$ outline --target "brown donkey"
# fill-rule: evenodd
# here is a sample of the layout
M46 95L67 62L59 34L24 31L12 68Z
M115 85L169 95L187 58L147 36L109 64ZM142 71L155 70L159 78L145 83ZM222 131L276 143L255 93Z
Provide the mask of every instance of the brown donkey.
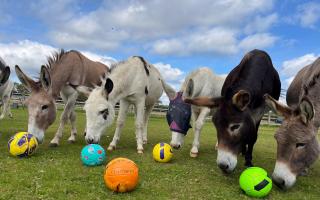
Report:
M268 95L265 95L266 103L275 111L280 115L284 116L284 120L282 124L275 134L275 138L277 141L277 159L272 177L275 183L281 188L290 188L295 184L297 176L304 174L309 166L314 163L319 155L320 149L317 139L317 134L320 124L320 57L314 63L305 67L299 71L288 89L286 99L287 103L290 107L281 104Z
M78 86L82 86L93 87L102 83L100 79L106 73L108 73L108 67L100 62L91 61L79 52L73 50L66 52L60 49L60 52L56 52L53 56L48 58L48 64L41 66L40 81L35 81L33 80L23 73L19 66L15 66L16 73L21 82L31 93L25 102L28 108L28 132L33 133L41 144L43 142L45 130L55 121L56 115L56 111L55 100L59 97L59 93L65 104L64 110L61 116L59 127L54 137L50 143L50 146L58 146L65 124L70 120L72 128L71 135L68 140L70 142L74 142L77 131L75 124L76 116L74 110L75 103L78 96L78 92L74 88Z

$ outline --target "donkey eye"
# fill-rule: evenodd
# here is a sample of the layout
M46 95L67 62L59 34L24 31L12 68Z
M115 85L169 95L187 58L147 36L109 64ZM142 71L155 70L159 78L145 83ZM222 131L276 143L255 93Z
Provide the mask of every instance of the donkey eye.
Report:
M296 146L296 148L301 148L305 146L307 144L303 143L297 143Z
M240 128L240 125L239 124L235 124L230 127L231 131L233 131Z
M105 109L99 112L99 115L100 113L103 117L105 121L106 120L108 115L109 114L108 109Z
M40 108L43 110L44 110L48 109L48 105L44 105Z

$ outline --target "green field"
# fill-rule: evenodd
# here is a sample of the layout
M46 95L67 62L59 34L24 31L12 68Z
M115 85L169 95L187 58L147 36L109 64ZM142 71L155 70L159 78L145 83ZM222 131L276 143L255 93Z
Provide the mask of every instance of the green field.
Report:
M69 136L70 130L67 125L60 147L51 148L47 145L53 137L58 124L58 120L47 131L44 145L43 143L33 157L22 159L10 157L7 148L7 141L15 132L27 130L27 110L13 110L14 119L3 119L0 123L0 199L6 200L25 199L33 200L38 199L104 199L137 199L141 200L158 199L251 199L242 193L239 188L238 181L241 171L245 169L243 165L244 159L239 156L238 167L232 175L223 175L216 165L216 152L214 148L216 141L216 133L211 123L206 123L202 133L199 158L188 157L193 138L192 130L186 137L185 144L181 150L175 151L173 160L167 164L156 163L152 158L152 146L161 141L170 142L170 135L165 118L161 117L150 117L148 143L145 147L145 153L141 155L136 154L136 144L134 132L134 122L133 117L129 117L123 131L122 137L116 151L107 153L107 161L120 156L130 158L138 164L140 177L139 184L134 192L123 194L113 193L106 188L103 180L104 166L92 167L86 167L81 164L80 157L80 152L85 143L83 133L85 122L84 112L78 112L78 135L76 144L68 144L66 140ZM320 199L320 161L318 160L312 167L307 176L298 178L296 185L291 189L284 192L274 187L267 199L309 199ZM265 168L271 174L275 163L276 151L276 144L273 135L276 128L264 126L259 129L259 137L254 150L253 161L255 165ZM102 139L102 144L105 149L112 138L115 127L111 126Z

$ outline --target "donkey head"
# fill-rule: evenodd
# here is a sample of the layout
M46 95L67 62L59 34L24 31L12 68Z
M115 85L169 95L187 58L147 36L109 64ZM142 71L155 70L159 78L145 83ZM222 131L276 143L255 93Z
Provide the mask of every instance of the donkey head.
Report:
M307 168L316 160L319 154L320 150L316 135L317 133L317 128L314 124L314 108L312 102L307 98L302 98L297 107L294 109L281 104L268 95L265 95L266 103L278 114L283 116L284 120L282 124L275 134L275 138L277 142L277 158L274 171L272 177L275 183L281 188L290 188L296 183L296 177L304 173Z
M218 145L218 149L217 164L224 172L228 173L232 172L235 168L237 164L237 155L241 152L244 145L246 141L249 137L249 134L255 131L255 125L253 121L247 108L250 102L250 95L246 90L241 90L234 94L231 100L228 100L224 97L211 98L205 97L200 97L192 99L186 99L185 102L200 106L206 106L210 108L217 108L216 112L213 117L212 120L217 130Z
M185 103L183 100L185 96L189 97L190 96L190 92L187 88L184 92L177 92L170 86L163 81L164 90L168 97L170 101L170 102L166 116L168 124L172 134L172 138L170 144L173 148L178 149L181 147L184 141L184 138L187 133L188 129L192 126L190 126L191 111L191 107L190 105ZM193 82L190 78L188 86L192 84L192 88L193 86Z
M0 86L1 86L6 83L9 78L10 74L10 68L11 67L7 66L6 67L2 69L1 67L0 72Z
M44 133L47 128L54 122L56 115L55 99L52 97L50 89L51 83L50 75L47 68L43 65L41 69L40 80L42 82L37 82L28 77L17 65L15 67L16 73L19 79L24 86L31 92L30 96L26 99L25 103L28 109L28 132L34 135L37 139L39 143L42 143L44 139Z
M99 143L102 134L105 129L112 124L114 117L115 113L114 106L113 102L110 102L108 98L113 89L113 82L110 78L106 78L108 79L103 80L101 86L97 86L96 88L92 89L84 86L80 86L76 88L79 92L84 94L89 97L85 103L84 109L86 113L86 128L85 139L87 143Z

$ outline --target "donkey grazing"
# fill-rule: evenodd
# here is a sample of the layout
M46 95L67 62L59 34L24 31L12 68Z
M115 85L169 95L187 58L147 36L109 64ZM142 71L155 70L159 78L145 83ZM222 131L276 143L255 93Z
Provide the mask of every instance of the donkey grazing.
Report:
M12 116L10 109L10 100L11 94L14 88L14 83L9 80L10 72L10 67L5 65L6 64L1 57L0 60L0 95L2 103L2 112L0 116L0 120L2 119L8 114L9 117L13 117Z
M164 89L167 91L173 91L173 89L166 85L157 69L152 65L146 62L144 58L135 56L136 57L131 57L126 61L120 62L111 66L110 73L103 81L102 85L92 90L86 87L78 87L77 89L89 96L85 104L84 108L86 112L86 131L85 138L88 143L98 143L105 128L111 125L113 121L115 112L114 109L115 104L120 101L120 108L117 120L117 127L113 139L108 148L108 150L114 150L120 138L121 133L125 120L126 114L130 104L134 104L135 108L136 119L135 124L136 128L137 150L138 153L143 153L143 143L147 143L147 128L149 116L155 104L160 97Z
M169 97L170 101L169 108L167 114L167 120L169 125L172 132L172 139L170 143L172 147L177 149L181 147L183 143L184 137L190 127L190 105L183 102L182 98L183 99L187 97L189 98L193 98L201 96L216 97L220 96L222 86L224 82L225 78L222 77L215 74L208 68L204 67L196 70L190 73L186 78L184 82L181 87L180 91L173 96ZM209 108L205 107L193 106L192 104L191 109L193 118L194 130L194 139L192 147L190 154L191 157L198 157L200 143L199 142L201 130L204 124L206 117L214 112Z
M276 133L275 138L277 141L277 159L272 177L275 183L281 188L290 188L295 184L297 176L304 174L309 166L315 162L319 155L320 151L320 147L317 138L317 134L320 124L320 102L319 98L320 94L320 57L314 63L305 67L299 71L288 89L286 99L287 103L290 107L281 104L268 95L265 95L266 103L277 113L284 116L284 121Z
M73 88L81 85L91 87L98 84L101 84L100 76L101 76L108 72L108 67L101 63L92 61L87 58L77 51L72 50L67 52L62 51L56 52L53 56L48 58L48 62L45 67L44 64L41 68L40 77L40 81L34 81L22 72L18 65L15 67L16 73L21 82L31 93L25 102L28 108L28 113L29 117L28 122L28 132L33 133L41 144L43 140L45 130L55 121L56 115L56 110L55 101L58 97L60 92L61 97L65 103L64 111L61 116L59 127L54 138L50 141L50 146L58 146L65 124L70 120L72 128L71 135L68 140L70 142L74 142L77 131L75 122L76 116L74 109L75 103L79 93Z
M225 81L222 88L221 97L213 98L203 97L199 97L191 99L186 99L185 102L200 106L206 106L212 108L217 107L217 111L214 115L212 120L217 130L218 140L218 149L217 164L224 172L229 173L235 169L237 162L237 156L241 151L245 156L245 166L252 166L252 155L253 147L256 141L259 125L266 108L263 96L266 93L271 94L273 98L278 99L280 95L280 91L281 85L277 71L273 67L271 59L266 52L259 50L253 50L245 55L239 65L230 72Z

